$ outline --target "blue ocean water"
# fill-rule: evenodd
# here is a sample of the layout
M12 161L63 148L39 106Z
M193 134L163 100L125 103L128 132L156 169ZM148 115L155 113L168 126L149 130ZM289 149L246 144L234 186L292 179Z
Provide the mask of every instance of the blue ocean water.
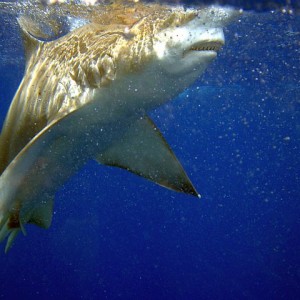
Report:
M152 112L151 116L163 133L202 196L200 199L166 190L143 179L119 169L101 166L92 161L74 177L57 193L53 223L48 231L29 226L26 238L20 234L9 254L0 253L0 299L255 299L300 299L300 218L300 161L299 157L300 137L300 21L299 16L268 11L263 13L246 12L239 20L225 29L226 45L204 75L189 89L168 104ZM1 47L9 48L11 38L18 47L12 49L13 58L1 64L0 81L0 113L2 122L9 104L22 77L24 65L21 43L16 32L1 30Z

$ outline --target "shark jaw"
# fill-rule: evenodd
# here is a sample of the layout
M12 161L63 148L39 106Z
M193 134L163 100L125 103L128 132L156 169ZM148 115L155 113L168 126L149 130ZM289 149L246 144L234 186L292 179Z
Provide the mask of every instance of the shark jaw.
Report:
M26 72L9 110L0 139L0 241L8 237L6 251L10 248L17 234L21 231L25 234L25 225L29 223L47 229L51 223L55 192L65 181L82 167L91 158L102 164L119 167L143 177L171 190L199 196L180 163L156 126L147 115L148 111L168 101L193 83L215 57L224 42L222 27L238 15L235 11L216 7L188 10L155 4L149 5L138 3L136 8L114 5L105 7L104 14L96 17L90 16L91 22L54 41L42 42L35 38L31 28L31 20L20 18L19 23L22 29L26 54ZM67 10L72 12L72 6Z
M232 17L230 11L216 7L211 7L205 9L197 14L197 16L182 26L164 30L157 35L154 47L158 57L162 60L162 64L166 72L171 75L180 76L185 76L186 73L196 72L198 77L203 72L216 56L218 52L224 44L225 40L222 26L225 26L221 21L222 17L226 23ZM213 16L213 21L208 17Z

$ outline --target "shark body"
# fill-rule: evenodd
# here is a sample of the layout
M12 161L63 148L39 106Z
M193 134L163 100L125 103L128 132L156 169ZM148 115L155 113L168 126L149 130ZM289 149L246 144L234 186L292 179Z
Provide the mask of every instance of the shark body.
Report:
M26 56L26 68L24 77L13 100L5 121L0 139L0 241L8 237L6 252L10 247L15 237L21 231L25 232L25 224L30 223L47 229L51 225L54 196L58 188L90 159L95 159L102 164L121 167L168 188L197 196L198 194L181 165L155 125L146 114L153 109L171 99L194 82L216 56L217 52L225 42L222 27L238 14L230 9L214 7L199 9L187 9L154 4L138 4L133 7L113 5L105 9L110 13L97 22L94 18L92 22L74 30L66 35L50 42L43 42L33 36L26 18L20 17L19 22L23 34Z

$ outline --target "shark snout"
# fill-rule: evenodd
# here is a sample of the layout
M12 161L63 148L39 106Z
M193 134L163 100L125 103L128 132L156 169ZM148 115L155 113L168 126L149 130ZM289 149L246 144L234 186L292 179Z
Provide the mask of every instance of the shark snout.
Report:
M211 6L203 9L199 9L197 18L194 21L196 26L215 27L222 27L226 26L241 15L242 14L242 10L237 10L230 7Z

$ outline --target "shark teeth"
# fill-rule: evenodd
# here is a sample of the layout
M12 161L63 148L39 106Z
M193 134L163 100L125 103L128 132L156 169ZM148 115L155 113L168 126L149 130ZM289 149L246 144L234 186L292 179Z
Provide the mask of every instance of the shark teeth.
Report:
M216 52L219 51L224 44L224 41L220 40L221 41L205 42L199 42L194 44L183 52L183 57L184 57L189 53L192 51L204 52L207 51L212 51Z
M196 44L192 45L187 51L219 51L220 49L224 44L223 42L219 41L215 42L203 42Z

